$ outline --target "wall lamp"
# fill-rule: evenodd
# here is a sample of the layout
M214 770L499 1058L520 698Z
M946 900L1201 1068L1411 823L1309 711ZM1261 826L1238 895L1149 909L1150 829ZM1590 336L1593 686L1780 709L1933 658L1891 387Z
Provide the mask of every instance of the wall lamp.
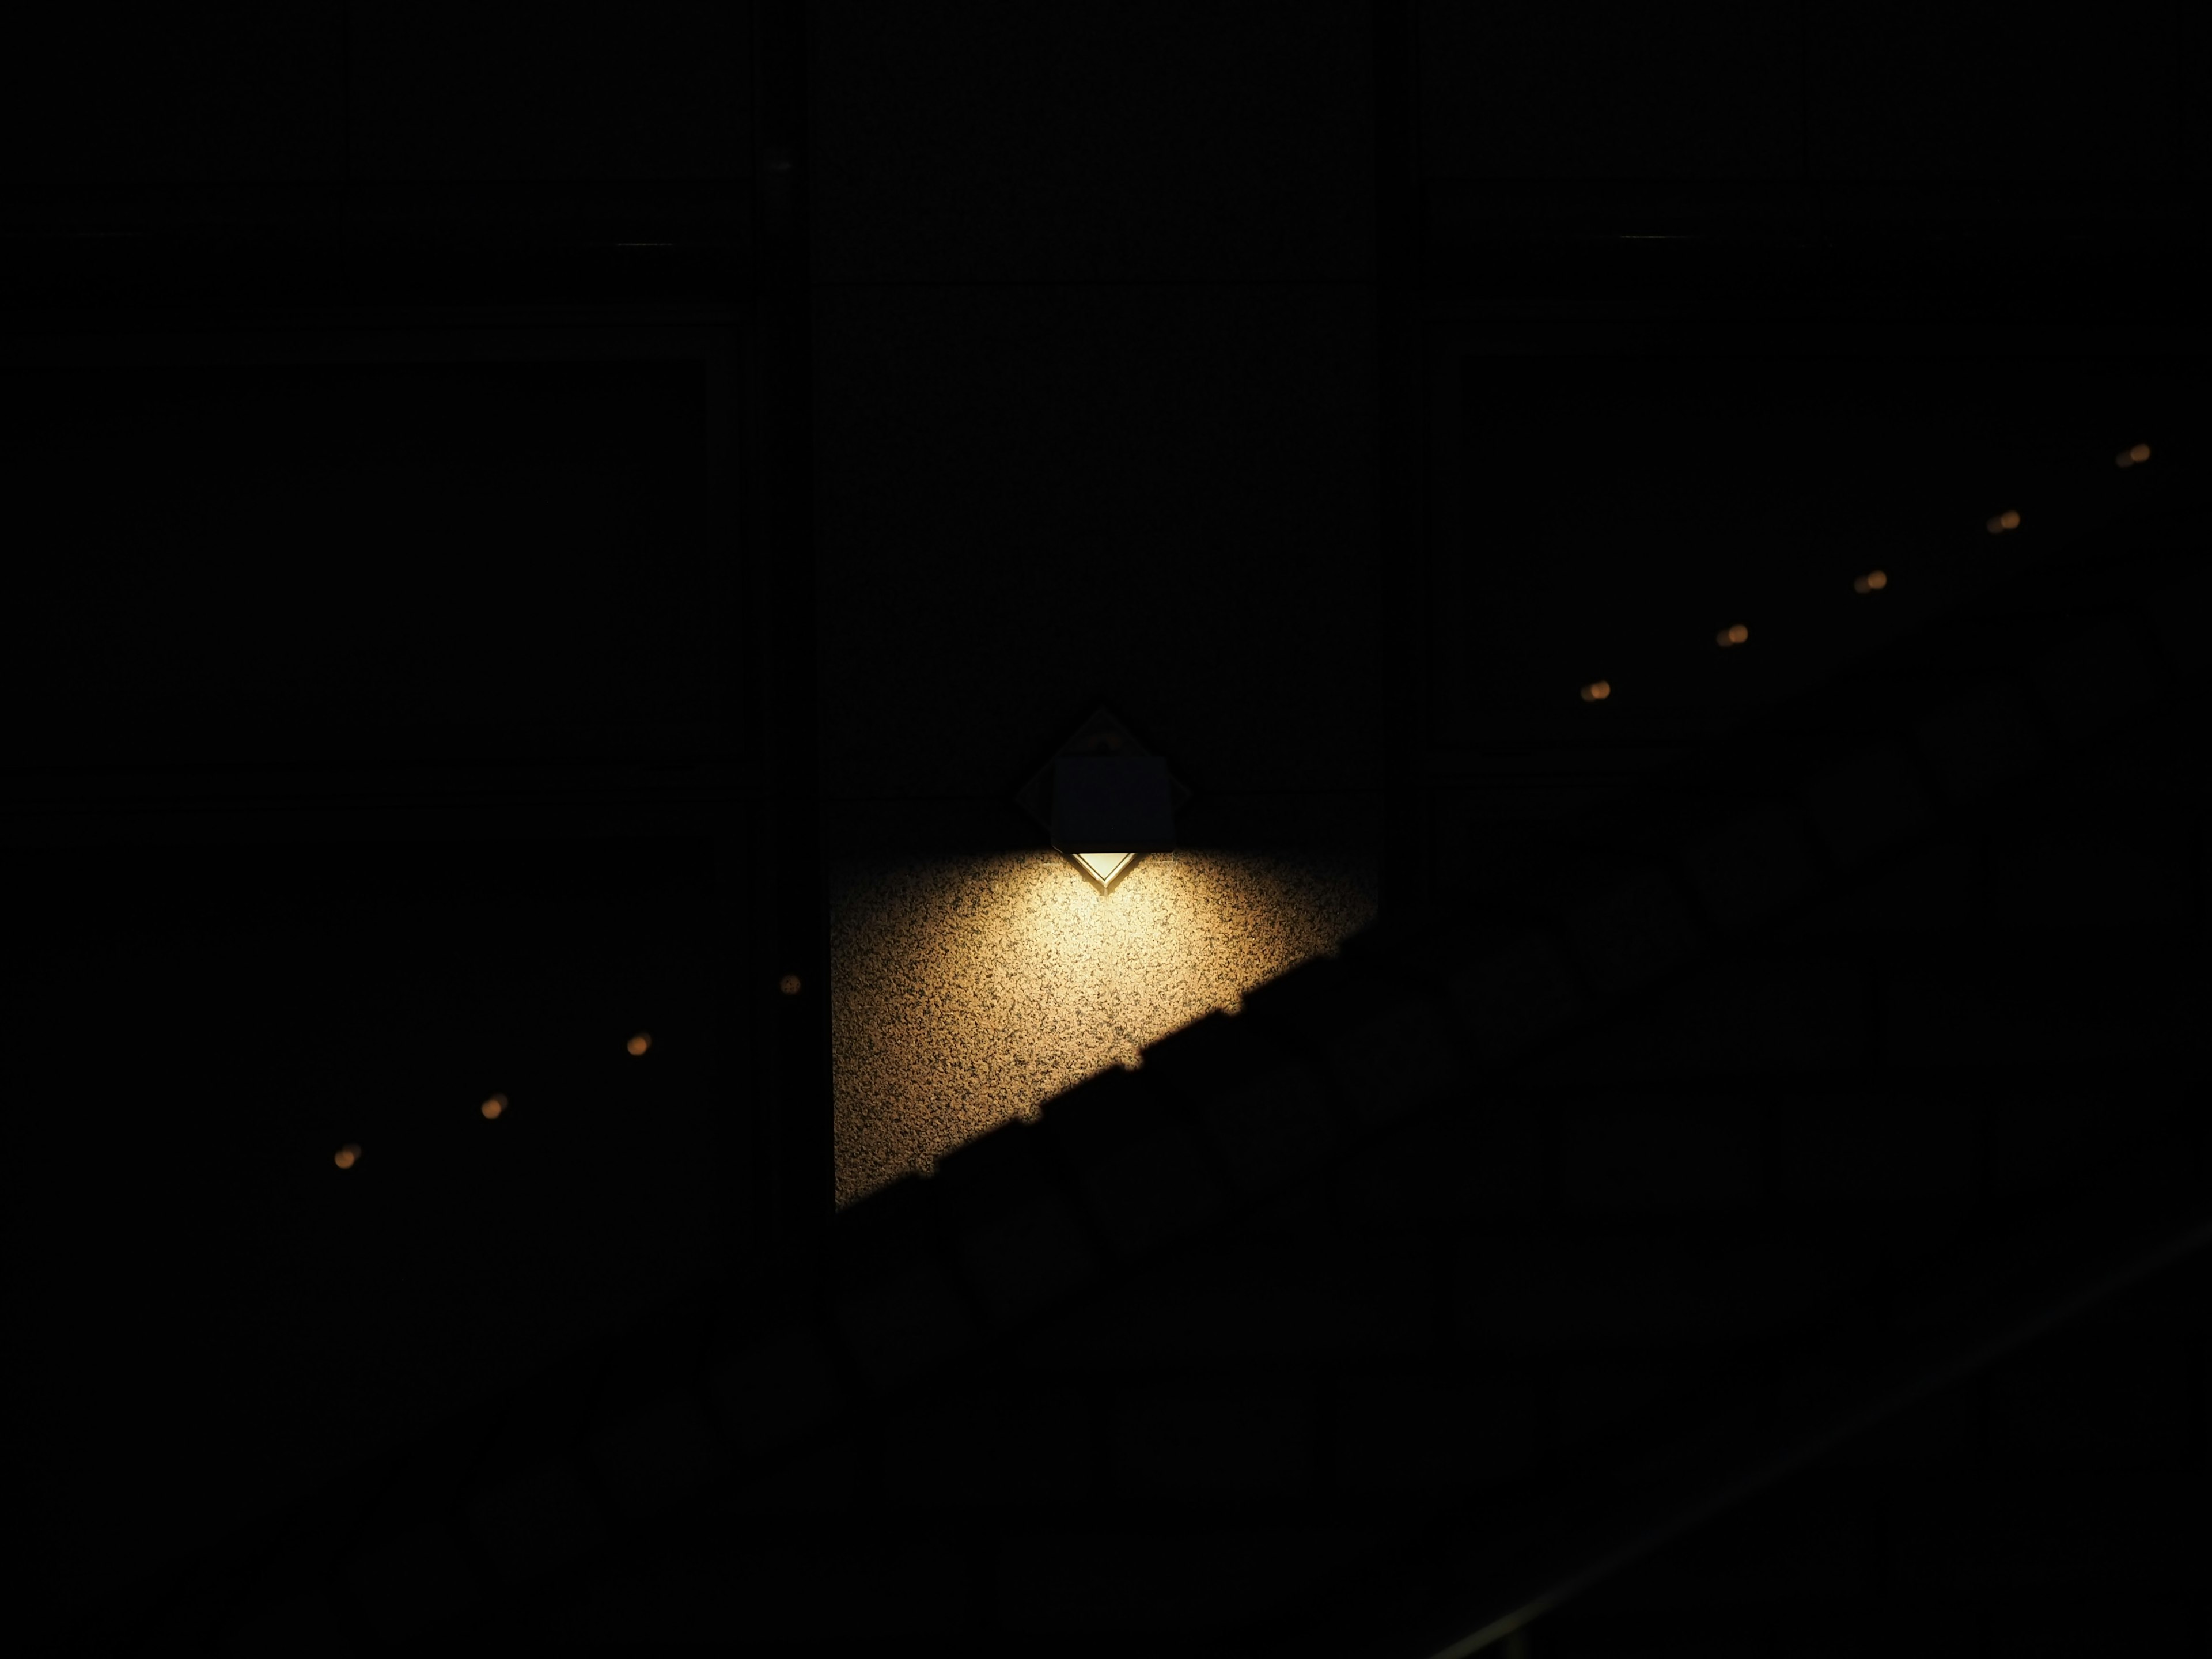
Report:
M1193 792L1170 775L1164 760L1148 752L1117 719L1102 707L1082 724L1017 794L1018 804L1048 832L1052 845L1104 894L1146 854L1174 850L1176 814L1191 799Z

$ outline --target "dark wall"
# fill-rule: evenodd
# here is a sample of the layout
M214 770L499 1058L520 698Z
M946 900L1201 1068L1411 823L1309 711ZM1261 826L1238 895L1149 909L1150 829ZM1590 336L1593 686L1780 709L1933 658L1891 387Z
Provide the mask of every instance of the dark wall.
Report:
M1934 15L1907 7L1814 0L1775 8L1738 0L1674 14L1604 0L1516 16L1457 0L1422 0L1413 9L1420 46L1422 165L1432 175L1555 182L1616 179L1707 181L1794 179L1862 181L1891 189L1927 182L2202 180L2211 134L2190 88L2206 46L2202 21L2183 3L2151 4L2120 29L2093 17L2055 15L2029 24L1965 8Z
M139 21L60 11L9 47L0 234L10 260L0 409L9 435L9 972L31 986L25 1201L51 1577L89 1606L108 1558L152 1568L677 1286L760 1260L792 1136L817 1132L767 1060L784 938L768 919L823 848L1029 843L1007 798L1075 722L1103 702L1196 788L1192 839L1402 843L1456 859L1484 757L1428 769L1408 754L1587 744L1575 684L1613 674L1618 742L1670 750L1855 660L1881 635L1824 632L1774 546L1806 514L1822 595L1895 514L1982 516L1982 496L2040 483L2051 420L2105 485L2111 447L2174 408L2191 359L2150 331L2093 411L2022 359L1940 404L1924 379L1800 401L1802 428L1757 407L1765 369L1462 368L1452 331L1472 317L1527 343L1529 317L1679 346L1680 318L1793 300L1838 256L1792 240L1814 197L1892 252L1801 319L1915 315L1910 376L1960 318L2116 316L2167 266L2097 239L2156 223L2207 171L2202 17L2179 4L1981 32L1846 4L1656 19L1634 8L1050 6L890 7L841 3L600 15L331 4ZM762 135L801 155L797 309L769 307ZM795 533L763 534L769 434L812 441ZM799 744L819 770L821 842L779 841L778 763ZM1763 607L1739 684L1699 680L1688 656L1744 606ZM1692 264L1611 245L1660 222L1723 226ZM1897 565L1899 599L1986 592L1947 555ZM1949 471L1903 463L1881 426L1935 410ZM779 328L811 355L804 392L767 386L750 352ZM1737 410L1758 482L1694 471ZM1448 548L1422 541L1434 481L1456 478L1469 511ZM1421 398L1443 374L1480 410L1445 443ZM1758 648L1800 623L1820 648L1768 672ZM803 23L803 52L763 62L773 19ZM240 343L283 324L289 367ZM1662 498L1667 529L1604 530ZM1990 217L1996 185L2056 187ZM337 1186L333 1146L368 1149ZM639 331L711 335L663 351Z
M694 362L205 362L154 367L126 360L17 368L3 377L22 555L8 614L7 695L23 719L19 763L329 761L366 744L389 751L410 731L432 738L561 731L707 719L717 553L729 534L709 516L703 365Z
M761 1065L734 982L770 970L747 882L762 816L714 788L756 695L738 457L742 350L726 283L714 315L669 263L733 245L752 151L750 17L741 7L663 8L616 27L511 7L495 15L330 6L28 19L7 51L0 423L7 436L6 760L6 957L26 1047L14 1085L27 1384L42 1425L18 1488L40 1517L47 1589L72 1601L103 1559L142 1574L413 1431L757 1249ZM610 304L642 288L645 322Z
M833 834L897 847L900 835L980 819L1024 834L1006 799L1099 703L1109 705L1199 793L1183 830L1194 837L1249 833L1228 797L1382 791L1377 727L1386 718L1387 640L1377 526L1376 147L1369 21L1358 8L1301 8L1259 25L1237 11L1154 4L1127 10L827 7L811 10L818 553L823 602L823 778ZM1302 833L1294 812L1252 812L1252 828ZM948 106L945 76L973 89Z

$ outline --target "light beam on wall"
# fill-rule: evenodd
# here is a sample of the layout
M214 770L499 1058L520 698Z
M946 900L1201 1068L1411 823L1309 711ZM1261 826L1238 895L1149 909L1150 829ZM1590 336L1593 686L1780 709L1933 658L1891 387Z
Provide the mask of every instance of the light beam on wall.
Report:
M1146 1047L1334 948L1376 920L1376 856L1353 848L1190 849L1144 860L1108 891L1040 835L1027 848L923 857L886 851L838 862L831 913L833 1089L837 1202L842 1206L1009 1122L1048 1116L1051 1099L1103 1071L1138 1061Z

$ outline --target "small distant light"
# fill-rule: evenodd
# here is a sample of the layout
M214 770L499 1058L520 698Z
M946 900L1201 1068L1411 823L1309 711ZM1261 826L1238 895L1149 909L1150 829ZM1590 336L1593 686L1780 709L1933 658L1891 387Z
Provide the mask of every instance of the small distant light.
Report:
M502 1093L495 1093L485 1100L480 1107L481 1115L487 1120L496 1119L502 1114L507 1103L507 1097Z
M779 988L782 994L787 996L799 994L801 983L798 975L787 974L779 981Z
M1995 534L2017 528L2021 521L2020 514L2014 510L2008 510L1989 520L1986 526L1989 533Z
M1583 687L1580 695L1585 702L1602 700L1610 696L1609 682L1601 680Z
M628 1053L634 1056L644 1054L650 1046L651 1039L648 1033L640 1032L628 1040L626 1046Z
M1884 587L1887 582L1886 574L1879 569L1854 579L1852 585L1854 592L1862 594Z
M359 1159L361 1149L358 1144L348 1143L335 1154L333 1161L337 1167L342 1170L351 1168Z
M1723 647L1742 643L1747 637L1747 629L1738 623L1723 630L1717 636L1717 642Z
M2137 444L2115 456L2116 465L2124 469L2148 459L2151 453L2149 446L2146 444Z

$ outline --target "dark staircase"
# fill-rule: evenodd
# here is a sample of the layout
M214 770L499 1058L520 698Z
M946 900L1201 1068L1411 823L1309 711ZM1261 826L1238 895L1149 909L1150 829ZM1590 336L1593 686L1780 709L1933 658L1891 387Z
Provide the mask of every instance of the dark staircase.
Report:
M2154 1474L2203 1481L2204 1246L2212 1237L2212 1156L2203 1113L2206 904L2200 738L2212 587L2202 530L2172 496L2107 532L2133 540L2097 595L2054 594L2033 570L1963 615L1498 857L1523 862L1460 910L1388 922L1075 1091L839 1215L819 1254L643 1313L637 1326L152 1581L122 1584L75 1632L85 1651L351 1651L385 1644L653 1639L735 1642L744 1652L945 1643L961 1651L1373 1656L1672 1651L1664 1595L1603 1612L1618 1585L1794 1583L1780 1540L1830 1524L1865 1544L1869 1481L1923 1478L1882 1449L1924 1435L1940 1462L1950 1407L2002 1366L2135 1307L2191 1356L2196 1427ZM1990 836L2083 798L2195 824L2197 875L2158 926L2009 931L1987 909L1942 937L1884 921L1934 848ZM1765 1170L1799 1172L1765 1196L1608 1224L1577 1186L1576 1113L1638 1091L1743 1117ZM1797 1596L1718 1598L1698 1651L2004 1650L1964 1583L1814 1573ZM1852 1017L1830 1048L1784 1042L1789 988L1832 969ZM1778 1101L1844 1102L1866 1144L1806 1150ZM2182 1571L2160 1632L2203 1632ZM2159 1551L2203 1542L2202 1508L2166 1521ZM1411 1462L1459 1474L1397 1486L1374 1472ZM1565 1365L1597 1403L1564 1427ZM1952 1008L1930 963L1972 973ZM2019 1029L2043 1045L1972 1056ZM1875 1198L1818 1202L1827 1177Z

